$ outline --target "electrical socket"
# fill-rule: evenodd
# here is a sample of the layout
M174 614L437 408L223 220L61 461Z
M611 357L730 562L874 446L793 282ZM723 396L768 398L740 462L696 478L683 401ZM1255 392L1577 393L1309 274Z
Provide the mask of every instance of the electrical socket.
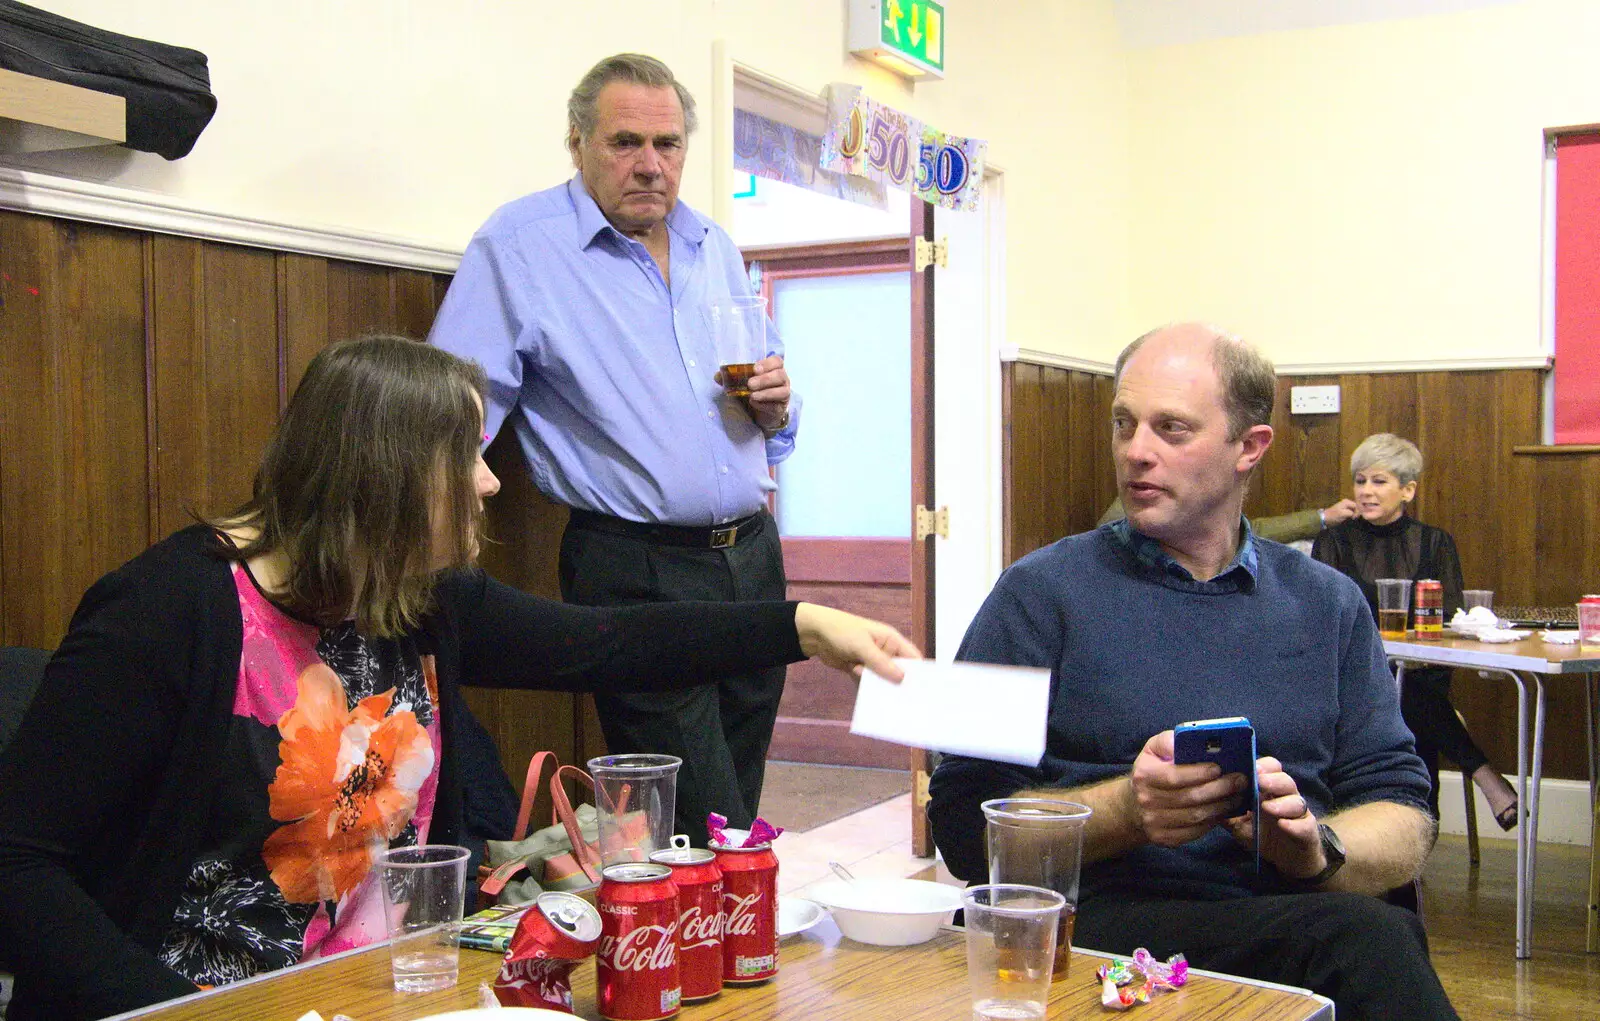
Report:
M1337 384L1326 386L1293 386L1290 392L1292 414L1323 414L1338 413L1340 409L1340 388Z

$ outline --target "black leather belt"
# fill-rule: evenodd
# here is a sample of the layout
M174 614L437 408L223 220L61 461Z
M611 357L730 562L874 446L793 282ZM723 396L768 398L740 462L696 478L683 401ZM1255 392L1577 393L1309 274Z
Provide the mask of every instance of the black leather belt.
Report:
M693 548L723 549L733 547L741 540L759 535L764 527L764 514L758 512L747 517L715 526L684 526L638 522L585 510L573 509L570 514L570 523L573 527L627 536L661 544Z

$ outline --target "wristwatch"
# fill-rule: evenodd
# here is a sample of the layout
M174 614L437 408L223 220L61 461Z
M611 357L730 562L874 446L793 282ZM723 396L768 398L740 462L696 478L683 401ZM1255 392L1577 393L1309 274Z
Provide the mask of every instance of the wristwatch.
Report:
M1318 829L1322 851L1325 855L1326 863L1323 869L1311 877L1295 880L1295 884L1306 887L1319 887L1330 879L1346 862L1346 852L1342 841L1334 830L1325 823L1319 823Z
M763 426L761 427L762 431L769 439L774 437L788 427L790 423L790 414L789 410L786 406L781 417L775 426L769 429Z

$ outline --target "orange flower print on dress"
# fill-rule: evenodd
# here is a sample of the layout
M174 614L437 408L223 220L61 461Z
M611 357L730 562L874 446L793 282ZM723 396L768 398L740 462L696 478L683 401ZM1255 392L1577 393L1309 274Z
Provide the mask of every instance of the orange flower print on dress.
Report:
M297 677L297 702L278 722L280 765L268 789L270 817L284 823L265 841L261 855L288 903L305 903L340 899L366 877L376 857L410 821L416 809L419 788L433 770L434 750L429 736L408 709L387 716L394 693L370 696L349 710L345 689L335 672L319 662L308 667Z

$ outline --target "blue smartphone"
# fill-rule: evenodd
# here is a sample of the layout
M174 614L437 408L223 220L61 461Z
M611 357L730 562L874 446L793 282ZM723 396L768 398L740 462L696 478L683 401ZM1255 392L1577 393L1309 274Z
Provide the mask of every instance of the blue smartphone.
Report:
M1259 820L1259 791L1255 766L1256 744L1252 725L1247 717L1231 717L1180 723L1174 730L1174 762L1179 765L1213 761L1220 766L1222 774L1239 773L1246 778L1247 784L1228 813L1233 817L1251 810ZM1259 873L1260 830L1258 825L1255 829L1255 865Z

